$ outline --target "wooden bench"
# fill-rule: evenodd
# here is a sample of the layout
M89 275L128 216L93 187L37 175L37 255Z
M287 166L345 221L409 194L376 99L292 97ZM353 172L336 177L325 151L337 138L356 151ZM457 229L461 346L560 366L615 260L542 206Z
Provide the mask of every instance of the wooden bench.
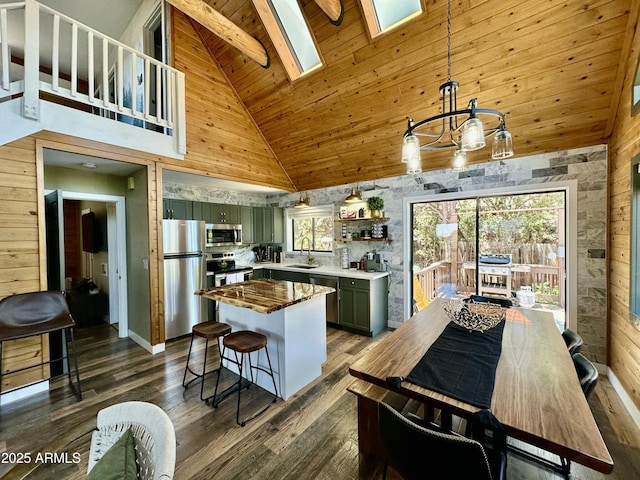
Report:
M358 425L359 451L364 454L369 455L382 456L384 451L381 443L379 439L378 428L378 403L384 402L403 414L410 413L418 414L421 404L403 395L372 384L360 379L354 379L347 389L350 392L356 395L358 403Z
M356 395L358 403L358 429L359 449L360 453L381 457L385 456L378 432L378 403L383 402L405 415L411 413L427 421L438 423L443 430L450 431L454 430L451 413L437 410L431 405L426 405L393 391L388 390L360 379L354 378L353 382L347 387L348 391ZM457 425L457 429L461 429L461 425Z

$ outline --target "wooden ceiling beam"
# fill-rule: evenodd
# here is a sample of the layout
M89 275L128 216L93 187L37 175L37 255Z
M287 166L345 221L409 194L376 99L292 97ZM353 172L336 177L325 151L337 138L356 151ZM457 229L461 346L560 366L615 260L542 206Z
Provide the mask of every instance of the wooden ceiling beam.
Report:
M314 0L315 2L323 11L335 25L341 25L344 13L344 8L342 0Z
M260 42L217 11L201 0L166 0L173 6L202 25L213 33L233 46L262 66L269 67L269 57L264 45Z

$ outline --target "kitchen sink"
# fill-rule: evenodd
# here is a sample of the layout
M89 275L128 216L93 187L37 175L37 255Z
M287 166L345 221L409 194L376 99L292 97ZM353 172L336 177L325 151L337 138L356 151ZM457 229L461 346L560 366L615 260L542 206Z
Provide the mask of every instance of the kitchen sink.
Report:
M289 265L290 267L295 268L307 269L311 269L319 267L319 265L300 264L292 264L294 265Z

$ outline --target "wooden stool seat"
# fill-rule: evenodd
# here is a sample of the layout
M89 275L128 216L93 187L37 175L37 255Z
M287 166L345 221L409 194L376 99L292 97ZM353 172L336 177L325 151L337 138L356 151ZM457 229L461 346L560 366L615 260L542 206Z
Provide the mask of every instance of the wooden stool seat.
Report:
M261 349L265 347L267 343L267 337L264 335L256 332L244 330L232 333L227 336L223 339L223 344L225 348L228 348L238 353L250 353Z
M211 400L211 405L216 409L222 400L232 393L237 392L236 421L237 425L244 426L250 420L265 412L269 407L277 401L277 387L267 347L267 337L259 333L247 330L242 330L223 336L223 345L215 388L213 396L208 398L207 401ZM274 394L273 399L260 410L241 421L240 416L241 391L244 387L248 388L254 383L253 370L260 371L270 376L273 382ZM218 389L224 360L238 368L238 380L219 394ZM264 348L268 367L258 364L252 365L251 353L256 352ZM245 354L247 354L248 370L251 379L243 379L243 366L245 362ZM224 355L227 349L234 352L235 359ZM247 384L243 386L243 380Z
M192 335L183 378L183 386L186 390L190 384L196 380L201 379L200 399L205 401L204 390L205 376L210 373L215 373L219 369L215 369L208 372L206 370L208 348L210 340L215 340L218 345L218 353L221 351L219 342L219 338L231 333L231 326L225 323L213 321L206 321L197 324L192 327ZM202 369L201 373L192 370L189 365L194 339L196 337L205 338L205 348ZM186 380L187 372L195 377L187 382Z
M207 321L194 325L192 328L192 334L202 338L205 338L211 340L231 333L231 326L225 323L213 321Z

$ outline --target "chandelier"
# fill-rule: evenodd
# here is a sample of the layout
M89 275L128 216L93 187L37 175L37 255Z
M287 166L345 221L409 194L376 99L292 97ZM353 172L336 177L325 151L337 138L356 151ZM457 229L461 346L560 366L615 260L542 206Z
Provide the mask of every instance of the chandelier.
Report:
M442 113L417 122L409 117L407 129L404 134L402 153L402 162L407 164L407 174L422 172L421 149L431 149L456 148L452 161L454 171L460 171L466 169L466 152L480 149L486 146L486 139L494 134L492 149L492 160L513 157L512 138L506 126L504 113L495 110L478 108L476 98L470 99L466 109L457 109L457 95L458 83L451 80L451 1L448 0L447 15L447 58L448 62L447 81L439 87L442 98ZM418 137L424 138L422 146ZM482 119L487 123L486 127Z

